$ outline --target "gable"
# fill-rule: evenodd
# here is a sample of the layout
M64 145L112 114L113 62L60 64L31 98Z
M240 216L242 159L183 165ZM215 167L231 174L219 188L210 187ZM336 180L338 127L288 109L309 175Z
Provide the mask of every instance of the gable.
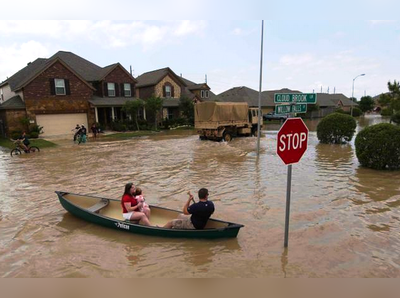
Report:
M104 80L105 81L112 82L125 83L129 83L133 84L137 82L136 81L121 65L117 64L118 65L114 66L112 70L109 70L108 74L105 75Z

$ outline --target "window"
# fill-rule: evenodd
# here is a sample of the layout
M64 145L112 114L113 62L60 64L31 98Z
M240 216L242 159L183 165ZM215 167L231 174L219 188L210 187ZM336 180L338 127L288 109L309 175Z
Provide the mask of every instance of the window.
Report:
M209 96L209 91L207 90L205 90L205 98L208 98Z
M113 97L115 96L115 83L107 83L108 92L108 96Z
M124 83L124 96L127 97L131 97L131 85L128 83Z
M0 89L0 102L4 101L3 89Z
M204 98L204 90L201 90L201 98Z
M55 79L55 94L58 95L66 95L65 80L63 79Z
M168 86L165 86L166 97L169 98L171 97L171 92L172 94L171 90L171 86L167 85Z
M169 118L167 119L173 119L174 118L174 114L172 109L168 108L168 113L167 111L168 115L167 117Z

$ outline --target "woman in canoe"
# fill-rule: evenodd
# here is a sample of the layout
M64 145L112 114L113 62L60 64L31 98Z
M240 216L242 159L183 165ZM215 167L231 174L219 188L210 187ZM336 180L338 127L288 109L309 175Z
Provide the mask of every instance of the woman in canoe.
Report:
M151 225L149 220L145 213L139 211L142 207L143 203L141 201L139 204L135 197L136 188L133 184L133 183L129 183L125 185L125 190L121 200L121 203L123 211L123 217L125 220L138 221L144 225L149 226Z

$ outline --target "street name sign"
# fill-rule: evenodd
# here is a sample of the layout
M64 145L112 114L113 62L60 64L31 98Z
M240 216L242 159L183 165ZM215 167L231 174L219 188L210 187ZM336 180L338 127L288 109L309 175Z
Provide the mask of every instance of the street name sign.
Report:
M278 133L277 138L277 153L278 155L286 165L290 165L299 161L307 149L308 137L308 129L307 127L301 118L288 118L282 126Z
M293 102L300 103L315 104L317 101L317 95L314 93L275 93L274 96L274 103L291 103Z
M307 111L307 104L292 104L290 105L276 105L275 108L275 114L280 114L297 113L306 113Z

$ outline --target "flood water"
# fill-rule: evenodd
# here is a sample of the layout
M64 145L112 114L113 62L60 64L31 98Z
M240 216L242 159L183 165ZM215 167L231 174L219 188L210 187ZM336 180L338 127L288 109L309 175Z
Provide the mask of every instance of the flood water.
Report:
M151 136L119 141L98 141L76 146L69 140L57 141L60 146L43 150L39 154L10 157L9 150L0 149L0 277L400 277L400 172L378 171L361 168L355 155L354 141L347 145L319 145L315 131L318 120L309 120L305 122L310 130L308 149L301 161L293 166L289 248L283 250L285 213L287 168L276 154L276 137L279 125L268 125L262 136L260 159L256 157L256 138L238 138L229 143L222 142L200 141L193 131L170 131ZM207 187L216 207L214 218L245 224L237 238L221 240L192 240L142 236L106 228L89 223L75 217L62 208L54 191L58 190L120 199L125 183L132 181L143 189L149 203L180 210L187 197L186 193L189 189L194 193L201 187ZM378 116L367 116L358 120L358 129L369 125L388 121Z

